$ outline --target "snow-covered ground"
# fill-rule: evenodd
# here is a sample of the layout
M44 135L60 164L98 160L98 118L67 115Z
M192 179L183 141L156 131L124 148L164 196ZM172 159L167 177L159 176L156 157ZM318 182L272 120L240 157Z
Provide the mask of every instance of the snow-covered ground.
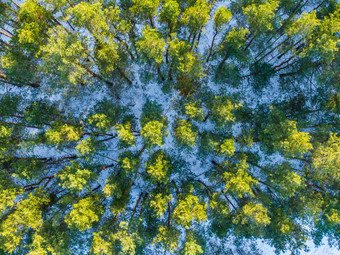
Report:
M326 239L325 238L321 246L317 247L316 248L312 241L308 241L307 244L309 251L301 251L300 255L338 255L340 254L340 250L335 247L330 247L327 243ZM269 245L259 241L258 244L258 249L259 247L262 251L264 255L275 255L274 249L270 246ZM284 252L286 253L281 253L281 255L287 255L292 254L289 252Z

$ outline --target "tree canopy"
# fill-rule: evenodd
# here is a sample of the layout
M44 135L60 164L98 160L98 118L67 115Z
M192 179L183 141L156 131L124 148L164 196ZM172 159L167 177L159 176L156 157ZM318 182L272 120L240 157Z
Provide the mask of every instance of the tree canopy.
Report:
M32 255L65 254L262 254L256 245L260 239L273 247L277 253L289 251L295 254L307 249L307 239L319 246L325 238L340 251L340 138L339 134L340 90L340 4L335 0L146 0L22 0L0 0L0 254L28 254Z

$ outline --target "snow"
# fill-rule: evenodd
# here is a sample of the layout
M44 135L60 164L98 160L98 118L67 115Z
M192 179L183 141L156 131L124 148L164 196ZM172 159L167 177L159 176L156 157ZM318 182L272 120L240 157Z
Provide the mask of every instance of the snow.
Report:
M184 159L192 173L197 176L200 175L200 179L207 183L209 182L202 174L211 168L211 161L212 157L201 158L193 156L198 154L198 149L178 151L171 129L174 126L175 118L179 116L173 107L173 103L179 98L178 92L174 91L167 93L163 93L161 85L154 81L147 83L143 83L139 76L145 66L141 66L134 64L131 68L134 79L134 84L123 89L120 95L119 104L130 107L129 108L137 119L141 116L143 106L147 99L153 100L162 105L164 113L168 119L169 133L162 148L179 158ZM94 105L106 98L115 98L110 96L112 93L109 88L104 87L98 88L81 88L78 95L69 94L67 100L63 99L60 90L48 91L43 89L38 93L29 88L16 88L7 85L3 85L0 95L9 92L15 93L23 95L28 99L39 98L48 98L49 101L58 103L58 107L72 113L75 118L84 119L92 110ZM225 94L232 95L238 92L243 95L242 101L255 110L261 103L269 107L274 101L279 102L285 99L280 87L277 77L273 77L270 82L270 86L261 91L261 98L256 94L250 86L242 86L238 89L227 87L223 88ZM340 251L337 248L329 246L326 241L319 247L315 247L311 240L306 243L310 247L310 251L306 252L302 251L301 254L320 255L339 255ZM210 47L213 34L213 24L211 19L202 33L198 50L201 53L206 52ZM264 165L268 164L281 163L284 159L280 153L276 153L268 157L262 152L259 145L255 145L249 150L260 152L261 160L259 164ZM39 157L48 155L62 157L58 149L39 146L34 149L32 153ZM106 143L108 146L107 151L100 152L107 157L116 158L121 150L116 149L117 143L111 140ZM273 248L267 244L259 241L259 247L265 255L275 254ZM210 120L198 125L200 131L212 131L214 127ZM107 169L101 172L99 179L103 187L111 169ZM231 127L233 135L236 136L241 133L241 125L237 123ZM139 193L139 189L132 189L131 196L132 206L138 198ZM221 88L208 79L207 86L216 92ZM215 47L222 37L222 33L216 36ZM226 5L226 2L219 2L214 10L221 6ZM110 164L114 162L106 158L104 161ZM174 175L170 179L178 179L178 175ZM235 21L232 19L229 26L233 25ZM141 141L141 137L137 137L137 142ZM142 149L137 146L136 151ZM248 84L246 79L243 84ZM145 155L142 159L146 160ZM69 150L66 154L70 154Z

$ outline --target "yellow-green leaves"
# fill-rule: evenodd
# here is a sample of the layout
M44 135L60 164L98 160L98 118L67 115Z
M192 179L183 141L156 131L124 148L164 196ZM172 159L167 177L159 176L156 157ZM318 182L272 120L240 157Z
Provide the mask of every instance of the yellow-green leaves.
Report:
M203 109L200 107L198 102L190 102L185 105L185 114L187 114L191 119L195 120L200 121L204 120L204 116Z
M93 115L88 118L88 122L91 124L92 124L99 129L104 131L108 131L111 126L107 116L104 114L98 113L94 115Z
M194 146L196 145L196 141L198 137L198 133L194 131L193 131L191 123L185 120L179 120L176 125L175 130L175 136L178 142L183 145L190 146Z
M42 193L38 193L34 195L32 193L28 195L28 197L21 200L18 204L15 211L8 216L1 224L0 231L0 248L4 249L7 253L12 253L21 241L25 233L29 228L37 231L41 227L43 223L42 216L42 206L47 204L50 200Z
M4 156L3 155L6 151L8 149L7 145L9 144L9 139L12 133L12 129L8 127L4 126L0 126L0 143L1 141L0 150L0 156Z
M141 135L143 138L147 146L151 146L150 147L155 145L162 146L165 133L165 127L163 123L155 120L156 121L150 121L146 123L143 127L141 131Z
M175 68L179 75L184 75L190 77L193 79L199 79L204 76L201 59L200 61L199 55L190 49L190 44L186 41L178 39L173 33L172 38L169 42L169 55Z
M235 49L239 49L245 44L246 40L246 36L249 32L249 30L242 27L236 28L238 27L233 27L231 31L227 34L225 39L228 45L226 46Z
M203 253L203 249L202 248L197 242L194 238L194 236L192 232L189 232L186 237L186 241L184 247L184 255L198 255Z
M334 13L331 13L322 20L318 18L315 10L309 13L302 13L301 17L295 20L292 25L287 28L287 34L290 36L303 39L305 43L305 46L300 54L303 56L313 55L314 56L320 57L328 62L333 60L336 54L339 50L338 45L340 41L336 34L340 29L340 6L339 2L336 6Z
M131 233L130 227L128 222L124 221L123 221L119 223L119 227L117 232L113 234L110 238L114 241L120 243L121 250L121 254L129 254L134 255L136 247L135 243L138 238L139 240L137 233Z
M182 199L178 200L178 204L174 210L173 214L173 218L176 223L186 228L187 229L190 227L192 220L200 221L204 221L207 219L206 210L206 205L205 203L201 203L199 202L199 198L193 195L188 195Z
M242 107L242 103L233 103L228 97L220 96L215 96L213 103L212 101L211 114L213 119L219 126L223 126L229 122L233 122L235 119L235 117L233 113L234 110L240 107Z
M50 75L54 74L58 74L61 79L69 82L74 85L78 83L83 82L89 78L89 74L87 68L80 64L83 60L87 58L87 47L80 39L80 34L75 33L71 34L66 31L61 27L57 27L54 29L49 30L49 34L48 43L41 48L41 56L44 61L43 70Z
M301 132L297 131L296 125L297 124L292 122L286 123L290 126L287 128L291 129L291 130L287 138L283 141L281 141L281 147L283 151L289 155L301 156L308 151L313 148L312 144L310 143L311 137L308 132Z
M47 23L49 15L45 8L41 6L36 2L32 0L28 0L23 3L18 11L18 17L20 21L19 29L17 30L19 41L20 43L33 45L36 47L42 44L44 40L44 35L48 27Z
M157 9L160 5L160 0L132 0L133 4L133 5L130 10L134 13L139 15L144 18L147 18L158 15L157 14Z
M99 255L118 254L126 254L133 255L135 254L136 244L140 238L136 232L132 232L130 228L129 223L125 221L121 221L115 229L114 233L107 234L107 232L100 231L93 233L93 238L91 250L92 250L93 254ZM117 254L116 251L118 250L120 251Z
M95 55L97 62L97 63L100 68L101 73L107 76L110 76L111 72L114 71L115 68L119 60L118 49L118 44L112 39L114 38L109 38L108 42L104 41L98 41L98 42L95 49Z
M169 178L168 175L170 164L168 157L165 155L163 151L157 151L152 157L150 162L146 162L146 167L145 167L148 174L150 175L152 182L168 183Z
M271 184L279 190L281 196L286 197L291 197L298 193L301 189L305 188L306 184L305 183L305 179L295 172L292 169L289 163L284 163L275 168L275 169L271 175L270 180L271 180Z
M115 7L103 8L102 3L98 2L94 3L81 2L73 7L68 8L66 13L72 17L71 22L76 26L89 28L90 32L94 32L96 36L101 36L109 33L109 24L112 22L116 22L119 20L119 16L120 12L119 7Z
M316 27L320 25L320 21L317 17L316 15L316 11L314 11L310 13L303 13L300 18L297 19L292 25L288 27L287 32L288 36L297 36L302 37L308 40L312 38L314 32Z
M334 133L331 133L328 141L323 144L317 148L313 154L313 165L317 172L317 175L323 179L327 179L329 178L333 181L339 181L340 179L340 136Z
M4 126L0 126L0 139L5 139L10 137L12 133L12 129Z
M66 124L63 125L55 127L47 130L45 135L49 143L54 144L59 144L63 142L67 142L76 141L80 139L82 134L82 129L78 127L70 126Z
M15 200L17 195L21 194L24 191L20 190L19 190L14 187L2 187L2 184L0 187L0 216L2 216L4 212L8 209L13 207L15 204Z
M71 166L67 166L59 173L57 177L59 181L59 183L62 187L72 191L76 191L78 192L82 191L84 187L93 176L93 173L90 171L81 167L78 162L72 161Z
M340 223L340 215L339 211L333 208L332 208L329 213L326 214L327 220L333 224L335 225Z
M256 225L265 226L269 224L270 223L270 219L267 213L267 209L263 207L263 205L258 203L252 202L250 202L243 206L241 212L237 215L239 216L235 217L233 221L236 223L240 222L242 224L252 223Z
M250 165L246 164L246 160L242 159L240 163L236 164L235 169L233 169L233 172L225 172L223 175L223 179L226 183L225 188L228 192L232 192L237 195L235 196L241 197L245 196L247 194L253 197L254 197L254 194L252 189L254 185L255 185L259 182L255 179L249 174L247 170L249 166Z
M313 148L311 141L310 143L311 138L310 134L306 132L302 132L297 130L297 122L292 120L285 119L281 112L274 108L272 108L271 118L274 122L264 128L262 138L265 145L270 146L275 150L280 150L285 155L289 157L301 157Z
M247 6L243 8L242 9L247 18L250 25L257 33L263 32L267 30L271 30L273 29L272 20L274 18L276 10L278 9L280 1L276 0L269 0L265 3L261 4L252 4Z
M235 151L235 142L233 138L231 139L225 139L223 140L221 145L220 146L219 153L223 155L229 156L229 157L233 155Z
M71 227L73 227L81 231L84 231L91 228L92 227L94 223L99 221L99 217L103 212L102 206L100 205L100 201L98 197L95 197L91 196L86 198L79 200L79 202L73 205L73 209L67 214L65 218L65 222Z
M178 239L179 241L180 232L178 229L172 226L164 226L160 225L158 228L158 232L157 236L153 239L153 244L157 243L161 243L164 249L170 252L175 252L173 251L177 250L179 244Z
M85 156L90 154L95 151L95 146L93 145L93 141L90 137L89 139L80 141L76 147L75 147L78 152L82 155Z
M201 27L205 26L208 22L210 17L209 18L210 7L206 0L197 0L193 5L186 8L183 13L181 21L182 21L184 25L188 26L190 32L192 33L196 33Z
M169 204L172 199L172 196L170 195L166 195L162 193L159 193L152 196L150 202L150 207L155 211L156 215L158 218L162 217L164 213L167 210L168 206L168 202Z
M232 16L232 14L230 10L223 6L219 8L218 8L214 16L214 22L215 30L217 31L221 30L223 26L229 22Z
M160 12L160 21L168 23L170 27L174 26L176 24L178 17L180 13L180 7L178 2L174 0L165 0L165 1Z
M103 238L105 236L104 233L100 232L94 232L93 235L92 245L91 249L93 253L93 254L98 255L110 254L110 252L112 252L113 247L112 249L113 243L110 241L108 241Z
M120 124L116 126L116 127L120 141L123 144L127 146L133 146L135 143L135 138L131 131L131 124L132 123L128 122L124 124Z
M142 35L141 39L136 42L136 46L139 52L141 52L144 58L147 60L156 62L158 64L162 63L164 54L165 52L165 44L166 46L164 39L160 37L157 31L157 29L153 29L146 25L143 29Z

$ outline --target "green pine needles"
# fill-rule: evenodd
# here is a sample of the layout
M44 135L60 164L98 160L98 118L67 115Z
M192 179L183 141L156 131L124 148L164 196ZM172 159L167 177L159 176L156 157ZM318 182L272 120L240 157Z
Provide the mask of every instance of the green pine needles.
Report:
M60 255L73 254L105 255L116 254L181 254L185 255L216 254L260 254L257 244L262 239L278 253L288 251L297 254L306 247L307 239L318 245L326 238L335 250L340 248L340 147L339 124L340 102L340 38L340 4L335 0L119 0L22 0L0 0L0 254Z

